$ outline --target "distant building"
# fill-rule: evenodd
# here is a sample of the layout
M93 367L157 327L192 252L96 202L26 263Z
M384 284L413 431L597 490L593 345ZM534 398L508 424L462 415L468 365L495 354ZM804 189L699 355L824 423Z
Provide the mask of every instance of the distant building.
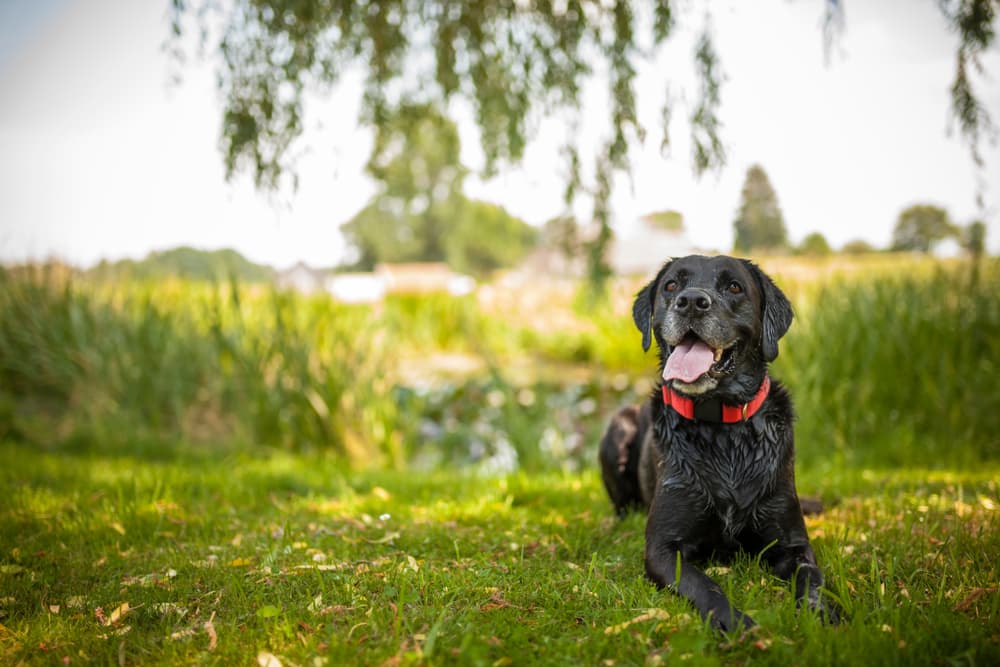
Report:
M376 265L374 275L383 280L387 292L402 293L446 292L457 296L467 294L474 290L475 282L471 277L455 273L445 263L435 262L421 262L417 263L384 263Z
M288 269L277 273L276 280L278 287L286 289L292 289L305 294L310 294L327 289L326 284L329 272L312 268L300 261Z
M336 300L346 303L373 303L381 301L386 293L386 284L382 278L371 272L365 273L342 273L329 275L326 280L326 289Z
M688 236L681 215L670 211L649 214L640 218L637 230L626 237L615 236L608 253L608 261L614 272L619 275L646 275L656 272L668 258L698 253L697 249Z

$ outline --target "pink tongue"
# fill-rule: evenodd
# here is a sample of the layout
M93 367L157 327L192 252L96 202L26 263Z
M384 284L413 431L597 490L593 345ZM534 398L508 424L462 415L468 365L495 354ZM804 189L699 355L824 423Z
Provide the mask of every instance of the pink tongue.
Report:
M686 383L690 383L696 380L708 371L714 361L714 351L702 341L698 340L694 342L683 342L676 346L668 358L662 376L664 380L678 379Z

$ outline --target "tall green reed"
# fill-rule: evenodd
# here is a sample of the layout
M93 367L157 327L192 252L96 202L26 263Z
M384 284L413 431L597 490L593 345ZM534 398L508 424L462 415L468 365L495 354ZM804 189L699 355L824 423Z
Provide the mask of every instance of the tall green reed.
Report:
M800 418L797 429L798 450L803 457L851 464L956 466L1000 457L1000 263L994 261L983 264L976 278L967 264L943 265L894 272L871 279L857 279L823 285L798 310L798 317L783 345L774 372L791 386Z
M385 339L368 309L334 304L329 298L308 298L276 290L176 281L93 285L45 273L15 275L0 273L0 436L8 434L46 444L82 440L97 447L144 438L206 441L239 440L297 449L329 449L356 463L400 464L403 457L400 435L395 431L396 409L389 395L385 370L391 364Z

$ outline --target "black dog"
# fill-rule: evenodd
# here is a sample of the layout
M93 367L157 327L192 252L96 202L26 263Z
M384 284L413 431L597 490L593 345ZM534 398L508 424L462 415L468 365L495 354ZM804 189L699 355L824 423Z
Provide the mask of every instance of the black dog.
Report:
M793 315L789 301L766 274L749 261L725 257L690 256L668 262L636 298L632 314L646 350L656 338L662 379L650 403L621 410L612 420L599 448L604 483L619 516L632 509L648 508L645 556L646 575L659 587L669 587L692 602L704 618L721 631L755 625L751 618L733 607L716 582L691 563L712 556L724 558L739 549L761 555L779 577L793 581L797 605L805 603L829 620L837 620L820 595L823 579L808 538L794 482L793 409L787 390L767 375L767 364L778 355L778 341L790 327Z

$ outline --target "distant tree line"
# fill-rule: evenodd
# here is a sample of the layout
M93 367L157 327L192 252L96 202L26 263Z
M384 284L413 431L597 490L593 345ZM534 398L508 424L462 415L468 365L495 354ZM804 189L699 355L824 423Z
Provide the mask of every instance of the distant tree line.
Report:
M102 280L161 280L168 277L182 277L194 280L215 281L234 280L253 283L270 282L275 278L274 269L268 266L254 263L233 249L224 249L209 251L183 246L167 250L153 252L141 260L126 259L115 261L102 260L86 273L90 276Z
M814 256L830 255L833 250L824 235L817 231L806 235L798 246L793 246L789 241L783 215L774 189L762 166L755 164L748 169L741 193L740 202L734 222L734 251L738 253L793 253ZM930 253L938 243L950 239L956 240L969 254L978 257L985 252L986 224L978 219L964 226L956 224L945 209L931 204L915 204L901 211L895 223L889 251ZM860 254L877 251L875 247L863 240L851 240L840 251L849 254Z

